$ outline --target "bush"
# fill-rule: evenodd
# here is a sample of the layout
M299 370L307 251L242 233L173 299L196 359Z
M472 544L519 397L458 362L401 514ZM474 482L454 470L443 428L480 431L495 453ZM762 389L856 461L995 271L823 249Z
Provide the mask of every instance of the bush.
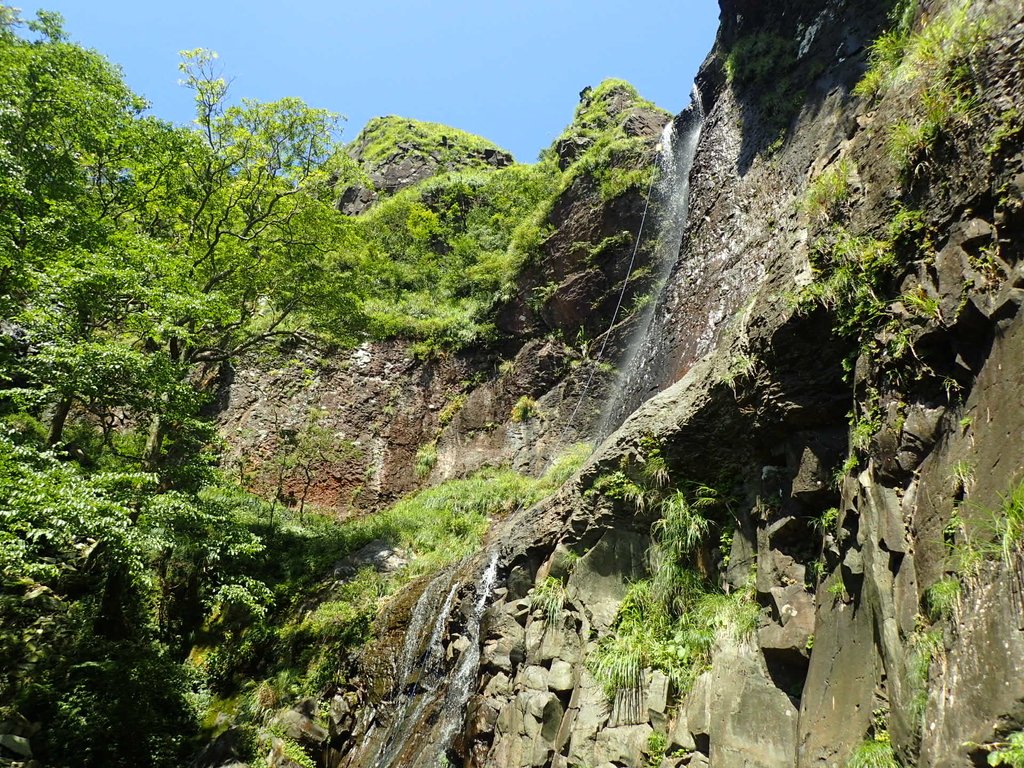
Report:
M884 739L875 739L866 741L857 746L847 763L845 768L900 768L886 733Z
M417 478L422 479L428 477L436 464L438 456L436 442L431 442L419 448L416 454L414 470Z
M530 595L530 606L532 611L541 611L547 624L555 624L561 616L566 597L565 586L561 580L553 577L548 577L534 587Z
M809 186L801 205L813 221L827 222L836 218L842 206L850 197L850 176L854 166L844 158L814 179Z
M532 398L524 394L513 406L510 413L511 420L518 423L526 421L533 417L537 414L537 402Z
M896 122L889 131L888 151L895 164L902 170L914 170L922 164L942 133L957 123L970 124L978 110L977 73L980 57L990 37L990 24L984 19L972 19L970 13L971 1L967 0L931 17L917 30L913 30L917 4L914 0L901 0L892 14L893 26L874 43L871 50L869 70L855 90L860 96L873 97L880 95L897 82L907 83L913 90L913 108L907 117Z

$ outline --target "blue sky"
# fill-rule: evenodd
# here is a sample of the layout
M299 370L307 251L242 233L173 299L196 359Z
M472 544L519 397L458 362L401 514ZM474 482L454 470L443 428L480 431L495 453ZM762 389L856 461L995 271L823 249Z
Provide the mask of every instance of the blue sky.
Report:
M192 118L189 93L178 85L178 50L201 47L217 50L235 96L269 100L291 95L349 117L342 139L351 140L370 117L389 113L444 123L483 135L514 153L518 160L531 161L570 121L579 90L610 76L628 79L647 97L675 113L686 105L695 71L712 45L719 13L716 0L468 0L55 0L30 1L5 0L31 16L38 7L63 13L71 39L100 51L122 66L129 85L151 101L154 114L182 123Z

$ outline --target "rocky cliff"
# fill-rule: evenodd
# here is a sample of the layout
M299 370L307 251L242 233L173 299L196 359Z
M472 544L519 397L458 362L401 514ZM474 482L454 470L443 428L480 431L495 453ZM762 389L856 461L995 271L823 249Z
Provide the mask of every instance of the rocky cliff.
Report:
M966 766L1018 759L1024 725L1024 625L1021 614L1024 525L1024 334L1021 329L1024 162L1019 96L1023 91L1024 8L1014 0L880 4L853 0L765 3L722 0L722 30L697 80L700 135L688 177L688 215L681 248L634 347L644 350L643 380L623 378L623 422L598 446L584 469L550 500L495 521L480 556L411 585L378 620L377 641L362 656L359 683L326 692L322 730L295 729L325 765L609 766ZM414 486L414 452L436 434L435 480L500 460L539 470L584 380L570 363L586 355L540 336L542 328L599 334L625 272L632 243L607 240L638 229L644 190L604 200L593 175L580 174L555 203L542 257L499 316L507 346L443 361L409 362L398 346L366 346L330 374L316 366L294 400L323 402L360 429L375 493L388 497ZM268 423L269 392L300 373L268 379L255 367L234 379L224 428ZM506 419L520 394L537 396L546 427ZM615 390L596 387L575 434L596 435L601 401ZM565 163L588 141L582 129L555 145ZM662 124L647 114L630 123L653 145ZM614 348L628 361L629 323L616 330ZM394 413L371 420L389 396ZM336 477L332 489L364 482Z

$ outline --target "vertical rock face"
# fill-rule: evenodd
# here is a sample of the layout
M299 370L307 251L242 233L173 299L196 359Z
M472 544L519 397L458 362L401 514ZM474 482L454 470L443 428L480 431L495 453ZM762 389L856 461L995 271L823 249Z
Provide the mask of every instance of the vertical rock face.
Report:
M1024 507L1024 332L1021 325L1024 162L1019 96L1024 90L1024 12L1015 0L974 0L958 23L980 23L960 60L933 63L959 72L950 92L925 92L932 102L961 99L944 122L928 125L917 77L898 77L873 96L853 91L868 67L870 45L890 24L885 4L856 0L767 3L722 0L722 28L697 81L705 119L690 178L689 220L678 260L657 303L652 329L656 395L636 409L556 498L497 523L489 538L497 580L479 628L479 665L453 739L441 738L453 721L424 715L395 762L350 741L339 746L337 765L433 765L440 758L465 766L823 766L843 766L870 753L878 765L979 766L1024 726L1024 636L1020 521ZM719 613L686 625L684 613L655 649L637 653L627 684L609 685L597 660L624 626L624 598L659 565L673 488L700 506L711 486L729 495L702 542L687 549L688 564L722 605L742 594L757 614L745 631L731 631ZM461 610L440 611L440 656L456 664L468 651L463 627L476 600L485 556L464 567ZM954 24L958 2L922 2L910 28L949 47L938 24ZM364 697L353 733L362 734L409 701L398 691ZM635 199L596 218L573 212L565 221L590 233L610 232ZM708 636L706 653L681 676L675 661L693 651L695 626ZM486 413L490 397L507 404L500 383L466 401ZM545 266L569 296L574 282L558 272L551 252ZM511 311L525 329L539 320ZM451 449L450 467L470 464ZM486 417L465 414L467 429ZM577 211L572 191L560 204Z

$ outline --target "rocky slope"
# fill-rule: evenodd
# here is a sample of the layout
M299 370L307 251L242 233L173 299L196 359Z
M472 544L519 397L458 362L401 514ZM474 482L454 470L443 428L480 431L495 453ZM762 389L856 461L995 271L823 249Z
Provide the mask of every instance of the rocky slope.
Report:
M862 0L763 3L722 0L722 30L697 80L703 125L690 177L689 218L682 249L656 305L647 342L651 373L627 399L658 390L597 448L587 466L554 499L496 522L480 557L412 585L378 622L378 642L364 654L361 684L326 693L324 727L297 716L294 731L325 765L609 766L703 766L979 765L1009 749L1024 725L1024 624L1021 620L1024 444L1024 334L1021 330L1024 158L1017 100L1023 89L1024 8L1013 0L925 3L902 16ZM385 454L370 470L386 496L413 486L410 464L415 448L440 427L434 479L494 460L540 465L552 432L502 422L515 396L533 391L556 427L577 387L563 346L538 340L535 328L587 328L579 303L557 304L587 278L571 244L636 229L639 195L599 204L593 181L582 175L557 203L541 272L525 276L524 289L557 281L539 313L513 298L506 329L524 339L512 368L465 391L465 402L445 425L436 415L446 394L470 371L493 371L493 355L414 364L382 346L359 350L348 371L317 379L298 398L367 398L347 417L365 425L376 390L415 381L415 397L394 394L395 412L374 437ZM702 584L695 599L680 593L668 608L675 630L658 630L635 585L658 582L666 557ZM255 372L237 376L225 427L269 420ZM889 79L873 88L855 87L881 55L869 47L888 28L904 42ZM680 509L708 510L697 542L670 556L670 526ZM625 248L600 271L598 297L621 276ZM653 644L628 634L629 610L641 612ZM608 648L635 667L609 677ZM681 606L718 608L690 624Z

